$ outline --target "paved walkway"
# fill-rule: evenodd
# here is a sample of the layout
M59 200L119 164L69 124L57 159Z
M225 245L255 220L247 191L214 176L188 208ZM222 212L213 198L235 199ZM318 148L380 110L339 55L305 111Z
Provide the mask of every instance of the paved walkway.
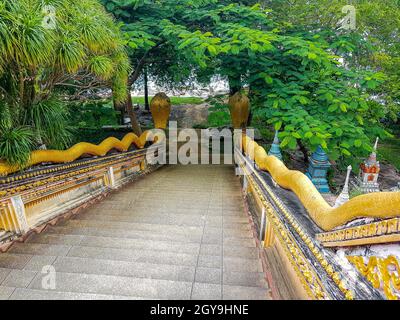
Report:
M262 268L248 218L243 209L239 182L230 166L167 166L130 185L70 220L51 227L41 234L34 235L25 243L15 244L8 253L0 254L0 299L240 299L267 299L269 295ZM56 272L56 290L45 290L42 285L43 279L42 268L47 265L54 265Z

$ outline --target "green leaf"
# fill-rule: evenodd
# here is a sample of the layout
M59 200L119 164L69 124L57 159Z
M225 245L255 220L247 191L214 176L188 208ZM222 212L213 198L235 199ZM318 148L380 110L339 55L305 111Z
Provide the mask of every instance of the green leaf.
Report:
M306 105L308 103L308 99L303 96L302 95L299 99L299 100L302 105Z
M367 87L370 89L375 89L377 87L378 83L377 81L371 80L369 81L367 81Z
M354 146L357 147L361 147L362 143L362 140L358 139L354 141Z
M297 139L301 139L302 138L300 134L298 132L294 132L293 131L292 136Z
M325 99L329 102L331 102L333 99L334 98L332 94L330 93L326 93L325 95Z
M359 124L362 125L364 124L364 120L363 119L360 115L356 115L356 118Z
M341 103L340 105L340 109L344 112L347 112L348 105L345 103Z
M336 134L339 138L340 137L343 135L343 130L341 128L337 128L336 130Z
M342 148L341 151L342 154L347 156L351 156L351 153L346 149Z
M339 107L335 104L332 104L330 107L329 105L328 112L333 112L337 110L338 108Z
M280 122L275 123L274 127L276 131L279 131L281 128L283 123L281 122L283 121L278 121Z
M310 131L309 131L305 133L304 137L308 139L312 137L313 135L314 134Z
M340 145L345 148L347 149L350 148L350 144L346 142L342 142Z
M313 145L320 145L322 140L322 139L316 136L314 136L310 138L310 143Z
M217 55L217 50L215 46L211 45L207 47L208 50L210 54L214 56Z
M273 82L273 78L269 76L266 76L264 79L267 84L272 84Z
M297 145L297 140L292 138L291 138L288 144L289 148L293 150L296 149Z
M286 147L290 142L291 138L290 136L286 136L282 141L280 145L282 148Z
M317 59L317 55L315 53L311 52L308 54L308 58L312 60L313 60Z

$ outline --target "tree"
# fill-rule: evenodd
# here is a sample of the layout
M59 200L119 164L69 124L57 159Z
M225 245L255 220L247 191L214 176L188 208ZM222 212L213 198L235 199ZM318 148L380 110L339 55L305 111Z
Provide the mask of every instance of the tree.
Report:
M126 96L126 83L129 70L129 63L124 47L124 41L120 32L113 20L96 0L84 0L72 3L66 0L59 0L51 2L39 0L0 0L0 149L0 158L12 164L23 165L28 159L30 150L39 145L46 145L57 148L65 147L70 139L66 119L66 113L63 103L65 96L72 87L75 93L103 87L112 87L116 101L123 101Z
M383 137L387 134L378 121L384 115L376 104L368 103L371 93L384 78L382 74L359 70L354 70L340 62L343 57L338 50L335 55L329 43L322 40L317 34L305 36L304 31L298 31L273 20L272 12L263 10L258 4L251 7L232 4L226 6L220 5L215 8L204 7L193 15L193 19L206 25L213 33L184 29L166 23L164 32L174 32L181 40L176 43L178 49L192 52L193 59L205 67L210 60L214 71L230 79L231 87L248 87L255 111L255 116L265 123L274 124L275 128L283 131L280 135L283 147L296 148L298 144L313 150L319 145L328 151L333 160L362 155L371 150L370 137L378 135Z
M131 59L137 61L133 76L141 72L143 66L148 65L149 69L179 80L193 76L198 79L205 75L221 75L230 81L231 93L245 89L250 96L256 118L264 124L271 124L281 131L282 146L294 149L299 143L303 150L309 149L313 150L319 145L326 149L334 160L359 156L371 150L370 141L372 136L383 136L387 134L379 122L384 115L371 97L384 79L384 75L360 68L358 64L346 63L352 55L352 35L338 33L331 27L317 29L318 21L309 29L291 24L272 11L250 1L235 2L206 0L202 1L179 0L175 1L131 1L113 0L107 2L107 8L126 24L123 28L129 38L129 44L133 50L130 54ZM316 9L317 2L310 1L312 10ZM358 37L359 43L368 48L362 38ZM302 11L306 11L310 8L303 3ZM175 70L175 74L168 71Z
M129 89L143 74L146 69L148 78L154 79L157 82L163 82L164 85L169 84L177 85L182 83L189 79L192 75L193 70L197 68L197 64L187 60L185 56L175 49L174 42L177 40L175 36L164 33L162 22L168 21L177 25L181 24L185 24L187 14L197 6L196 1L172 1L174 0L160 1L134 0L135 1L115 0L102 0L107 10L112 13L119 21L123 22L122 28L128 42L129 55L133 70L129 75L128 84ZM129 93L127 99L123 104L117 106L118 109L125 110L130 116L132 125L135 131L140 133L141 129L133 111L132 99Z
M321 41L325 41L334 52L339 54L345 59L345 63L353 67L370 70L376 70L385 74L386 78L382 85L374 90L374 95L380 97L379 102L384 109L386 117L396 121L400 110L399 82L400 76L399 62L400 46L400 4L398 0L377 0L373 1L357 0L350 2L356 8L356 28L352 30L343 30L340 23L344 16L342 10L344 3L340 0L297 0L292 2L275 0L266 0L265 4L273 8L276 19L288 25L293 32L300 32L314 36L318 35Z

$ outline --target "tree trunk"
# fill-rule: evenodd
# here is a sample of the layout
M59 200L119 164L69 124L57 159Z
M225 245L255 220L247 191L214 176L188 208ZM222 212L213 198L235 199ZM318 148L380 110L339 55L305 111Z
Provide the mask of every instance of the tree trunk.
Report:
M253 112L251 107L253 104L255 100L255 91L254 91L252 86L250 84L248 95L248 97L250 101L250 109L249 116L247 124L248 127L252 126L251 125L251 123L253 119Z
M122 103L116 103L115 101L113 102L114 106L114 110L119 112L121 113L121 117L120 119L121 125L124 125L124 117L126 112L129 115L131 122L132 129L135 134L139 136L143 133L142 132L141 128L134 111L133 106L131 94L129 89L126 101Z
M298 143L300 151L304 154L303 155L305 163L308 163L309 160L308 151L305 146L304 146L300 140L298 140Z
M148 56L152 51L160 46L166 42L162 41L151 49L146 52L136 65L135 70L128 78L128 97L126 102L121 105L121 113L127 112L131 120L132 128L134 133L138 135L142 133L142 131L139 123L133 109L133 105L130 90L135 81L139 78L143 69L146 65L146 60ZM122 117L123 119L123 114Z
M246 127L251 127L251 123L253 118L253 113L250 107L250 110L248 120L246 125L248 126Z
M242 86L240 76L238 77L229 76L228 79L229 82L230 96L233 96L235 93L239 92L242 88Z
M130 118L131 122L132 129L135 134L139 136L142 134L142 130L140 124L137 119L133 106L131 93L129 91L128 95L127 100L125 104L126 110Z
M148 75L147 68L145 68L144 71L144 86L145 104L145 110L150 111L149 97L148 88Z
M118 104L113 98L113 106L115 111L120 113L119 123L120 125L124 125L124 111L123 104Z

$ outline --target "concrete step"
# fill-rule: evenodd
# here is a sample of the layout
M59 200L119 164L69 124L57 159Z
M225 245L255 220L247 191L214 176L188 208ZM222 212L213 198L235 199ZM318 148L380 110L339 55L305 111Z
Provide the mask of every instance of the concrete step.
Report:
M78 245L90 247L112 248L144 250L170 252L181 253L185 253L193 255L212 255L232 257L237 257L253 259L258 259L258 249L254 247L237 246L233 246L225 244L224 246L220 245L181 242L161 241L157 241L138 239L132 239L112 237L79 236L56 234L46 234L35 235L29 239L29 243L38 244L58 245L61 243L65 243L65 245ZM21 249L17 249L13 252L17 252ZM66 241L63 241L63 237L65 237Z
M27 242L30 243L46 244L65 245L79 245L84 237L83 235L79 235L57 234L50 234L46 232L43 232L39 234L33 234L28 238Z
M7 253L1 253L0 256L0 268L13 269L23 269L24 267L32 257L32 255L26 254L14 254L9 252Z
M73 292L87 294L94 294L137 297L155 299L190 299L192 284L191 282L170 281L168 280L148 279L127 277L104 275L67 273L61 272L57 272L56 277L56 291L65 292ZM29 285L28 289L42 290L42 274L38 274Z
M190 254L167 251L131 249L110 248L83 246L76 246L58 245L34 243L15 244L9 252L7 261L12 261L11 268L22 269L33 256L52 256L61 257L65 256L74 257L123 261L151 263L188 266L196 266L197 260L197 253ZM21 254L21 259L18 259L18 254Z
M175 236L191 237L200 238L202 233L203 236L214 235L220 235L226 238L253 238L253 232L249 229L233 229L225 227L223 230L221 227L206 227L204 230L200 227L186 226L188 227L153 224L144 224L123 222L88 220L70 220L57 225L61 227L74 228L86 228L113 229L117 233L123 233L126 231L133 231L144 232L147 234L155 233L160 237L168 236L172 234Z
M224 271L220 268L216 268L196 267L195 282L202 283L218 284L239 286L252 287L259 287L267 289L268 287L265 277L264 273L260 272L232 272Z
M263 288L253 287L237 286L223 285L222 290L222 298L225 300L267 300L271 299L269 293L269 291Z
M53 264L57 272L87 274L108 275L141 278L155 279L177 281L194 282L195 266L186 266L165 264L149 263L144 263L125 261L121 261L87 258L65 257L58 257L56 261Z
M71 221L94 221L92 220L107 222L124 222L138 225L134 228L145 230L150 228L154 228L154 224L159 224L163 226L171 226L169 225L162 225L159 221L165 213L155 214L153 212L152 216L154 219L153 223L142 223L135 221L143 216L150 216L143 214L128 214L124 212L112 211L105 213L99 213L99 212L88 214L80 214L72 218ZM242 218L235 216L224 216L219 214L217 215L214 213L210 214L203 211L197 212L196 208L191 210L182 212L175 210L173 214L185 216L189 216L193 219L202 219L206 224L215 224L214 226L222 227L222 225L226 228L231 229L250 230L249 220L247 216Z
M57 257L71 257L87 259L88 264L90 259L99 260L108 260L112 262L120 261L156 264L178 266L195 267L196 265L200 268L219 268L223 267L223 271L227 273L247 273L262 272L262 267L260 262L257 258L257 252L255 248L248 248L242 247L241 251L236 247L225 247L203 244L200 249L200 254L198 257L198 250L190 254L188 249L187 254L168 251L126 249L110 248L108 243L104 242L105 247L70 246L42 244L33 243L19 244L15 246L11 253L4 254L3 259L8 262L0 264L5 269L22 269L39 271L43 266L53 264ZM102 245L100 239L92 238L88 238L88 244L95 245ZM115 246L117 239L113 239Z
M79 245L91 247L116 248L125 249L150 250L161 251L166 251L178 253L198 254L200 249L200 243L175 242L169 241L163 241L140 239L133 239L117 237L102 237L92 236L74 235L52 234L43 233L45 234L36 235L28 241L31 243L55 244L61 243L64 236L73 245ZM76 239L76 243L74 243L74 239Z
M197 256L188 254L169 252L144 250L124 249L89 247L78 246L76 247L72 247L68 254L69 257L76 257L94 259L101 259L145 263L152 263L185 266L196 266L197 262Z
M254 238L248 237L236 237L227 235L224 237L218 234L195 235L183 236L171 234L163 235L158 235L155 233L151 233L144 231L130 231L118 232L113 229L97 228L81 227L83 228L63 227L59 227L51 227L46 230L46 233L52 235L63 235L88 236L125 239L135 239L151 241L155 241L187 243L198 243L235 246L246 247L255 247L256 245Z
M189 236L193 234L200 236L202 232L202 227L186 226L179 226L169 225L155 224L135 223L115 221L105 221L97 220L72 220L64 221L56 226L78 228L89 227L93 228L114 229L121 232L128 231L144 231L148 233L156 233L159 235L171 234L172 233L176 235Z
M222 299L227 300L265 300L270 299L269 293L267 289L255 287L235 286L224 285L222 286L217 284L201 283L196 282L193 286L192 294L191 299L196 300L218 300Z
M223 272L223 284L226 285L235 286L254 287L258 287L266 289L268 288L268 286L264 273L260 272Z
M17 243L13 245L9 251L9 253L16 254L32 255L55 256L66 256L72 247L72 246L68 245L48 244L32 243L26 242L28 243Z
M0 299L21 300L143 300L143 298L128 296L113 295L97 294L74 292L62 292L51 290L41 290L21 288L4 287L0 287ZM6 296L2 297L2 292L8 293L7 298Z
M116 222L126 222L139 225L152 225L157 224L164 226L172 226L171 222L163 223L165 220L165 213L154 214L153 212L150 219L149 214L127 214L126 212L116 211L101 212L95 211L97 212L89 212L77 215L71 220L90 220ZM196 212L196 209L180 213L178 209L173 212L177 217L182 216L187 218L191 221L195 221L195 226L202 226L201 221L199 223L198 219L204 221L206 225L218 227L224 227L232 229L250 230L249 219L247 216L241 216L227 215L225 216L221 214L216 215L215 212L211 214L207 212ZM138 230L143 228L138 226Z
M192 234L186 235L181 235L169 234L159 235L156 233L152 233L145 231L124 231L108 228L96 228L84 227L80 228L70 227L53 227L45 231L49 234L56 234L79 235L84 235L102 237L112 237L119 238L136 239L160 241L182 242L193 243L201 243L201 235Z

